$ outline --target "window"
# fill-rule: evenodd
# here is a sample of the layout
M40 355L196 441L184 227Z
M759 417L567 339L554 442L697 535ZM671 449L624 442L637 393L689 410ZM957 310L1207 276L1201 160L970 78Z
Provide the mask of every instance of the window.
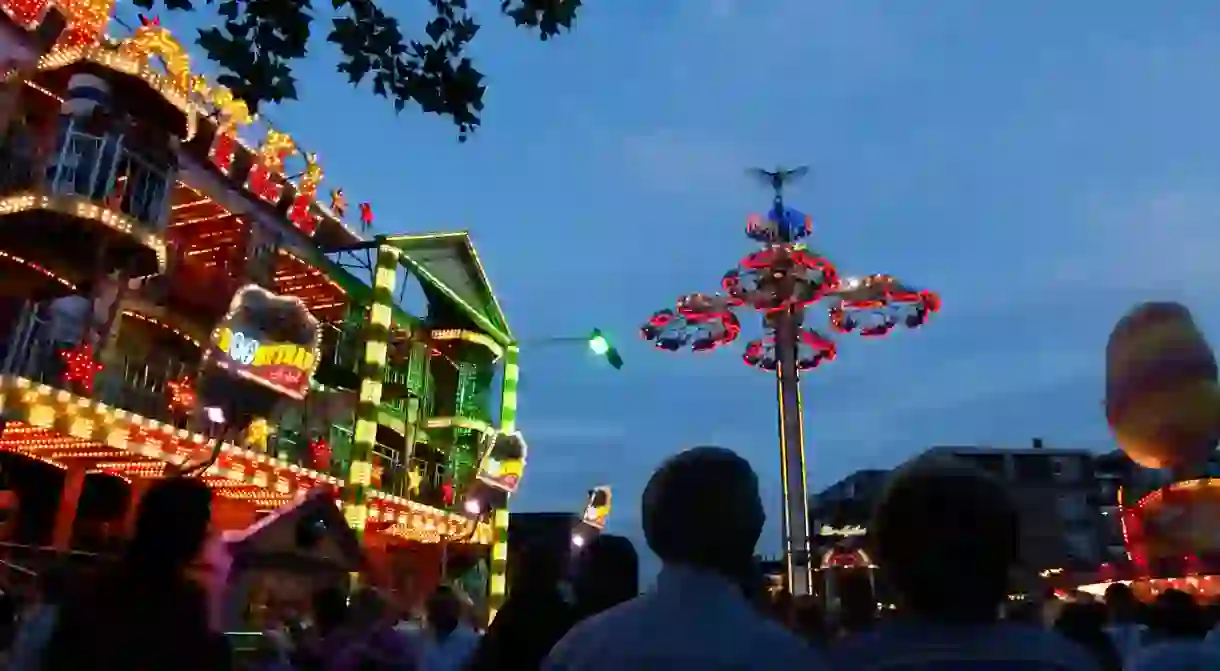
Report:
M1093 535L1085 532L1070 532L1065 535L1065 540L1067 552L1072 559L1088 561L1096 560L1097 550Z
M1072 522L1081 520L1087 517L1089 512L1087 497L1084 493L1077 492L1061 494L1058 498L1058 511L1061 518L1066 521Z
M1059 482L1075 482L1081 477L1081 465L1078 459L1074 457L1054 457L1052 460L1052 472L1055 480Z
M1052 467L1053 460L1042 454L1023 454L1014 456L1014 468L1017 479L1023 482L1034 483L1045 483L1057 480Z

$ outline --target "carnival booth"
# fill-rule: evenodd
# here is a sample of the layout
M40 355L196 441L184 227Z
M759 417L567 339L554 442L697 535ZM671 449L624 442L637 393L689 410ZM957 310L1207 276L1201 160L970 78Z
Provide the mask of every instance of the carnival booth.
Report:
M230 564L225 583L225 630L241 630L263 625L278 607L303 612L309 607L312 594L325 587L348 585L351 574L361 572L366 566L358 537L345 521L333 491L318 488L296 501L269 514L245 530L226 532L223 536Z

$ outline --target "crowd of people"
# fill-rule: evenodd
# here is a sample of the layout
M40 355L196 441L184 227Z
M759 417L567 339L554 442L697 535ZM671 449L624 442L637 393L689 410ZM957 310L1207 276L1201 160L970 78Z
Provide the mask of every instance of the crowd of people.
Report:
M654 586L640 593L637 551L627 538L605 534L579 551L575 573L554 554L527 550L515 564L511 591L494 621L483 630L455 590L442 586L427 600L422 619L403 618L377 590L324 589L315 596L310 616L267 632L255 653L238 658L215 620L216 603L191 568L204 553L211 511L211 491L199 480L178 477L159 482L142 500L134 535L121 560L68 589L65 573L50 570L43 575L38 599L28 605L6 639L8 668L23 671L94 668L292 671L474 671L498 669L564 671L679 669L847 669L864 671L985 670L1072 671L1172 671L1176 669L1220 669L1220 632L1212 615L1187 594L1171 590L1142 605L1125 585L1112 584L1102 601L1059 602L1055 610L1008 602L1010 576L1021 555L1018 513L1002 483L961 463L940 460L916 462L895 475L875 512L870 541L887 582L899 599L895 610L869 608L829 620L812 602L775 601L760 582L754 554L765 520L757 476L746 460L729 450L702 446L671 457L655 472L644 492L641 510L644 538L664 565Z

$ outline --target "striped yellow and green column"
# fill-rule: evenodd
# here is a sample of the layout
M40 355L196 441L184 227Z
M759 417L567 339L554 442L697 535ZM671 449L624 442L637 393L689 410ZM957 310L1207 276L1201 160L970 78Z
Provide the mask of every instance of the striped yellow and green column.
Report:
M506 501L505 507L495 510L493 514L493 540L489 587L489 622L494 618L505 598L508 566L508 539L509 513ZM505 349L503 357L504 366L501 399L500 432L510 433L516 430L516 416L517 412L519 368L518 363L519 347L512 344Z
M372 480L372 457L376 441L378 425L377 419L387 358L388 339L392 321L392 306L400 251L388 245L380 245L377 250L377 260L373 275L373 301L368 313L365 331L365 345L361 371L362 378L357 406L351 457L344 499L344 512L347 523L359 534L363 533L368 515L366 496Z

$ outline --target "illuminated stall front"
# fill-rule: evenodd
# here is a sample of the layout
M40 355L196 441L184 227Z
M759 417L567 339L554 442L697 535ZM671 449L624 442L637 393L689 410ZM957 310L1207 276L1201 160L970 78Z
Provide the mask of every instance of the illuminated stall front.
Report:
M1124 561L1104 563L1094 572L1064 572L1045 577L1055 586L1065 590L1076 589L1101 596L1110 582L1127 582L1139 598L1149 601L1166 589L1178 589L1208 602L1220 595L1220 478L1195 478L1172 483L1152 491L1130 505L1119 508L1127 557Z
M101 34L111 4L0 2L9 20L6 36L28 54L0 73L0 343L0 395L4 416L0 449L44 462L68 473L53 539L62 550L71 547L72 524L85 475L102 472L131 482L133 503L150 481L177 470L195 471L220 494L215 523L222 529L245 529L259 516L316 489L333 490L385 581L393 583L407 556L434 574L439 555L491 546L491 607L503 596L505 504L471 514L465 507L486 445L516 429L517 348L466 233L365 237L373 219L371 204L359 202L352 226L342 188L322 202L320 160L281 130L265 129L248 143L256 119L233 93L192 72L189 53L153 18L122 40ZM427 302L413 315L394 294L399 274L421 283ZM504 383L497 404L491 384L499 369Z

